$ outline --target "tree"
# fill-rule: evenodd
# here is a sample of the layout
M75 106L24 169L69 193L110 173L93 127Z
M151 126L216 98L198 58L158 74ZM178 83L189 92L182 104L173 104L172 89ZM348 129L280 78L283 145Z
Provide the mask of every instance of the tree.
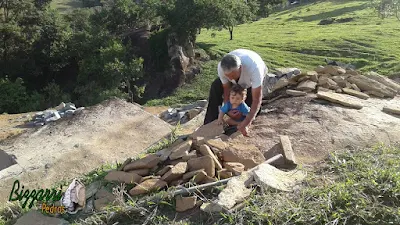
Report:
M241 0L220 0L214 2L216 9L218 9L216 14L211 18L215 21L213 23L214 27L218 27L222 26L224 28L229 30L230 36L230 40L233 40L233 31L235 26L242 24L251 20L256 16L251 10L250 5L245 2L247 1Z
M395 16L400 22L400 0L381 0L377 1L373 1L373 3L372 3L375 9L379 14L381 18L386 18L391 16Z

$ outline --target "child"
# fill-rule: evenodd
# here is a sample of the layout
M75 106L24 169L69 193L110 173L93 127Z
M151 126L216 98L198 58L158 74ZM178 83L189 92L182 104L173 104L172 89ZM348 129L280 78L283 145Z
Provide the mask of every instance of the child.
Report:
M236 126L240 124L246 117L250 110L248 106L245 102L246 97L247 93L247 90L242 88L241 86L236 84L231 88L229 101L227 102L221 107L220 112L218 118L218 124L220 125L224 123L224 121L223 116L231 110L238 110L242 115L242 117L238 120L234 120L231 118L227 119L226 123L232 126Z

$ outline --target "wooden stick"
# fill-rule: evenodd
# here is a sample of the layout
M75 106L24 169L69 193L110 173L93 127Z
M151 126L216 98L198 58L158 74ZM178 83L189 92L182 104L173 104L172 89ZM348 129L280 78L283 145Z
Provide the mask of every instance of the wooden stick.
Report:
M189 188L183 188L175 191L171 194L174 196L181 194L189 194L194 192L198 190L202 190L207 188L225 184L231 179L234 177L230 177L230 178L225 179L210 183L200 185ZM283 158L283 154L279 154L271 158L264 162L266 164L270 164L282 158ZM253 171L259 167L257 166L249 170L244 172L249 172Z

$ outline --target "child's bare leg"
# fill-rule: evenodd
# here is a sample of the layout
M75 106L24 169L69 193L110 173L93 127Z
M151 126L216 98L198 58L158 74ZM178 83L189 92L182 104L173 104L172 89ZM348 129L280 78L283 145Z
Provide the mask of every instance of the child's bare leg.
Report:
M228 125L235 126L239 125L240 122L238 122L230 118L229 118L225 120L227 121L226 122Z

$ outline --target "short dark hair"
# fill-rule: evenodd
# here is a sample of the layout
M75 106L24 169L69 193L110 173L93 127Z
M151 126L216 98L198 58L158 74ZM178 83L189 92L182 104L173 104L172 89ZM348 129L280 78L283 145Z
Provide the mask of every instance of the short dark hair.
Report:
M220 63L221 67L224 72L225 73L234 69L239 69L239 68L241 65L241 60L238 56L231 54L226 54L222 59Z
M236 94L237 94L241 95L244 98L246 98L247 94L247 90L242 87L241 85L237 84L236 84L232 86L231 91L232 92Z

